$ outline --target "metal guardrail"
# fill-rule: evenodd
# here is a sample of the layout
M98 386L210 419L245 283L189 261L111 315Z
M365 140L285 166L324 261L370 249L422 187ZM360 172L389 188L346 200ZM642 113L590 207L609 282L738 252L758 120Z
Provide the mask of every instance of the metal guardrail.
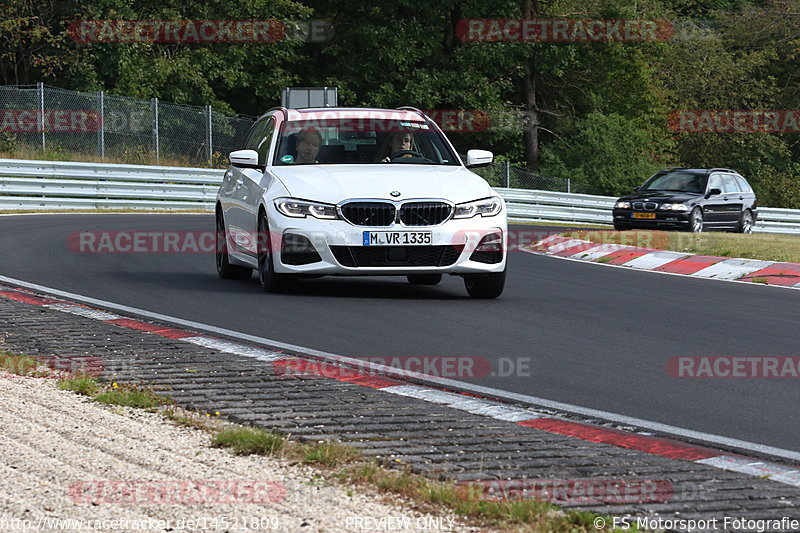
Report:
M212 210L218 188L225 170L213 169L70 162L34 161L10 159L0 159L0 210L142 209L148 210Z
M225 170L213 169L70 162L35 161L8 159L0 159L0 210L67 210L120 209L153 210L213 210L217 190ZM536 190L495 188L507 203L510 221L600 225L612 226L611 213L616 197ZM754 231L772 233L800 233L800 210L773 208L760 208Z
M601 196L547 191L495 188L507 202L510 222L536 222L587 223L612 227L611 211L617 197ZM753 228L753 232L793 234L800 234L800 209L767 208L760 207L758 211L758 219Z

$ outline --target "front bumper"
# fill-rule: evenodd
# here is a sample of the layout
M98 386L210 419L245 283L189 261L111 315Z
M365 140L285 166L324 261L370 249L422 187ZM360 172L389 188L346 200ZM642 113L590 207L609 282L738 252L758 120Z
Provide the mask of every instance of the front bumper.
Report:
M613 222L615 226L620 226L630 228L655 229L685 229L689 228L690 211L683 212L669 211L636 211L629 209L613 209ZM651 214L656 218L634 218L634 214Z
M274 212L270 214L275 254L275 272L282 273L316 275L396 275L435 273L462 274L499 272L505 269L507 242L507 227L504 213L493 217L475 217L463 220L450 220L440 225L428 227L419 226L367 227L355 226L343 220L293 219ZM364 246L364 231L431 232L431 245L403 246ZM495 247L493 252L483 252L478 246L484 238L494 234L499 235L501 247ZM313 251L299 247L286 246L286 242L313 245ZM301 262L297 257L305 257Z

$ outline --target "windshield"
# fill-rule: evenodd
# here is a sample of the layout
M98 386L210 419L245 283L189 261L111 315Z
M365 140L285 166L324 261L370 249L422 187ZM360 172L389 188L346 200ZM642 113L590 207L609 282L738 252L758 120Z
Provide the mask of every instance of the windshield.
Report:
M306 119L285 121L282 127L274 165L320 164L400 164L461 165L457 157L441 134L422 120L402 120L343 117L327 118L321 119Z
M707 176L695 173L681 172L670 172L666 173L659 173L652 177L639 189L640 191L665 190L698 193L704 193L706 186Z

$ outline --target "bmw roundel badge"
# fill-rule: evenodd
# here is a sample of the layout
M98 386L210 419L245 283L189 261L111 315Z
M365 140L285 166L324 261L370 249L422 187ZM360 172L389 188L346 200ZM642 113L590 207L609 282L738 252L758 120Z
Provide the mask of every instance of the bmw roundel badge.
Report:
M398 197L402 194L398 191L393 191L389 194L393 197Z

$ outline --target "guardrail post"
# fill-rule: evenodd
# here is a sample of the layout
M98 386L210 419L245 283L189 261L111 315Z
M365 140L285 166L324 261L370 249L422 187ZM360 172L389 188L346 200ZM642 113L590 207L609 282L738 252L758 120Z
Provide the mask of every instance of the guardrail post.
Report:
M104 91L98 91L98 118L99 122L98 133L98 150L99 156L103 159L105 159L104 125L105 121L104 102Z
M566 191L567 193L571 193L571 180L570 178L566 178Z
M510 161L505 161L505 186L506 188L510 188Z
M154 148L156 159L157 164L160 164L159 128L158 102L158 98L151 98L151 105L153 117L152 122L152 134L153 138Z
M206 137L207 159L209 167L212 167L213 149L212 144L213 140L212 131L212 109L211 105L206 105Z
M38 126L41 133L41 142L42 150L45 151L45 138L44 115L44 86L43 82L37 82L37 93L39 108Z

